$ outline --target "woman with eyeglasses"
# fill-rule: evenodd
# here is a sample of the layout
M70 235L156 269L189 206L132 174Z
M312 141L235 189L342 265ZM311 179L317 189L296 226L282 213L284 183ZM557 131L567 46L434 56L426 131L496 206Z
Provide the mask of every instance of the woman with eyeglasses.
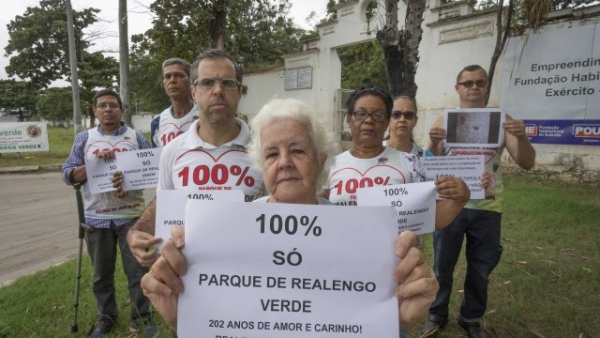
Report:
M394 98L393 107L389 124L389 139L384 141L383 145L393 148L402 152L411 153L418 157L429 156L434 156L431 152L425 150L415 143L413 137L413 129L415 128L418 118L416 100L408 96L399 95Z
M351 94L347 101L347 114L346 121L351 129L352 144L350 149L335 157L335 161L330 170L329 179L324 189L322 196L339 205L357 205L356 191L360 188L376 185L404 184L425 181L425 172L416 155L406 152L402 152L392 147L385 147L383 141L385 132L389 124L394 104L392 97L384 90L374 87L364 87ZM448 225L462 209L470 197L470 192L467 186L460 178L450 177L442 177L436 181L437 191L441 199L436 206L436 229L440 229ZM400 338L407 337L407 331L400 331Z
M346 121L351 129L352 144L350 149L335 157L335 162L330 170L328 182L325 186L322 196L339 205L356 205L356 193L358 189L378 185L402 184L425 181L425 173L417 156L388 147L383 145L383 137L389 124L394 103L390 95L384 90L374 87L364 87L351 94L347 101L347 114ZM436 229L440 229L448 225L461 210L470 197L470 192L467 186L460 178L452 177L442 177L435 182L439 196L442 200L438 201L436 209Z

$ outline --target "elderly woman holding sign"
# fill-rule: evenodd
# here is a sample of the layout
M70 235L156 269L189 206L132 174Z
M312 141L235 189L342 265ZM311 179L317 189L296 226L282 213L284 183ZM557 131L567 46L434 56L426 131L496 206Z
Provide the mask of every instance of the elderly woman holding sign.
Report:
M351 129L352 145L348 151L336 156L334 165L330 170L329 181L323 195L332 202L339 205L356 205L356 190L361 186L357 183L365 178L369 178L368 182L378 185L401 184L425 181L425 172L416 155L399 151L391 147L383 146L383 140L386 129L390 123L394 103L391 96L384 90L374 87L365 87L352 92L347 101L347 114L346 121ZM459 177L442 177L435 181L438 196L442 199L436 204L436 215L435 228L440 229L448 225L462 209L470 197L470 192L467 186Z
M304 204L331 204L326 200L317 196L317 190L322 184L321 177L328 159L333 156L334 150L332 141L325 129L324 124L316 113L302 102L292 99L276 99L266 104L252 121L254 139L249 152L254 159L255 163L263 172L265 185L270 195L256 202ZM395 245L395 254L401 258L392 276L397 286L395 293L398 299L401 328L409 328L425 315L438 289L438 284L432 269L425 263L421 251L415 247L417 242L416 236L410 232L404 232L397 239ZM181 278L187 271L187 262L181 250L184 246L184 230L181 226L173 229L172 240L164 244L161 256L142 280L143 292L152 302L159 312L172 327L176 329L178 297L184 288Z

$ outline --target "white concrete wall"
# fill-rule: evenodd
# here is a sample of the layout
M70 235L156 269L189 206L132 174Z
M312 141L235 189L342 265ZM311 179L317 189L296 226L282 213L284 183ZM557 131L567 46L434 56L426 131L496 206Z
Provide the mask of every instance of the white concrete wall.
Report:
M153 116L151 115L132 115L132 120L133 128L138 131L143 132L150 132L150 124L152 120Z
M383 28L384 20L381 2L373 20L367 22L363 12L369 0L356 0L337 7L338 19L332 22L318 25L320 38L307 44L307 50L302 53L284 56L286 68L266 73L246 75L244 82L249 88L248 95L242 99L239 111L251 117L273 96L300 98L326 116L326 121L332 131L340 132L341 116L338 112L335 94L341 85L341 67L336 48L373 40L377 29ZM466 0L442 7L439 0L428 0L422 38L419 48L420 60L415 80L418 86L417 99L419 111L419 119L415 132L415 140L422 145L427 145L428 132L433 120L442 113L444 108L457 107L458 98L454 90L455 79L460 70L469 64L478 64L488 70L496 39L496 12L476 14ZM554 165L571 166L600 171L600 147L533 144L537 151L537 163L541 165ZM312 89L284 90L284 75L285 69L313 66ZM501 56L496 66L489 104L491 106L500 106L503 60ZM588 24L600 19L571 20L547 26L542 29L563 29L577 25ZM400 0L398 16L400 23L404 20L406 4ZM519 112L509 112L514 118L519 118Z

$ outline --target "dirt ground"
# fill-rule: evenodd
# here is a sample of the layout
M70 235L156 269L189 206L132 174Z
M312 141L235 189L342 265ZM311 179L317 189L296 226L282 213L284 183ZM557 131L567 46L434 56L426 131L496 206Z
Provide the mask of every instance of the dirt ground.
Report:
M77 225L78 221L75 191L73 187L67 186L63 183L59 172L47 172L45 173L17 174L0 174L0 258L0 285L5 285L17 278L60 263L76 257L79 245ZM147 202L153 197L153 191L145 191Z

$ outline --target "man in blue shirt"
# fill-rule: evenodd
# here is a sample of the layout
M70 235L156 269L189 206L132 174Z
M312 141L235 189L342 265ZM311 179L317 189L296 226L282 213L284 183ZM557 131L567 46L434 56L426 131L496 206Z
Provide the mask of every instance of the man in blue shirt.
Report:
M70 155L64 164L62 170L63 181L69 185L82 184L85 209L85 221L90 230L85 233L86 246L92 262L94 274L93 288L98 310L97 317L98 323L91 337L102 337L109 333L116 322L118 311L115 297L114 276L118 244L121 254L123 269L127 277L131 304L131 323L141 329L150 337L156 336L158 331L152 320L150 304L140 288L140 280L148 270L140 265L133 256L126 241L126 234L139 217L145 207L142 190L116 193L112 192L92 194L87 183L86 163L100 159L113 159L118 152L149 148L149 143L142 134L126 126L121 120L123 113L122 102L117 93L109 89L99 91L93 98L95 115L99 122L98 127L77 134Z

